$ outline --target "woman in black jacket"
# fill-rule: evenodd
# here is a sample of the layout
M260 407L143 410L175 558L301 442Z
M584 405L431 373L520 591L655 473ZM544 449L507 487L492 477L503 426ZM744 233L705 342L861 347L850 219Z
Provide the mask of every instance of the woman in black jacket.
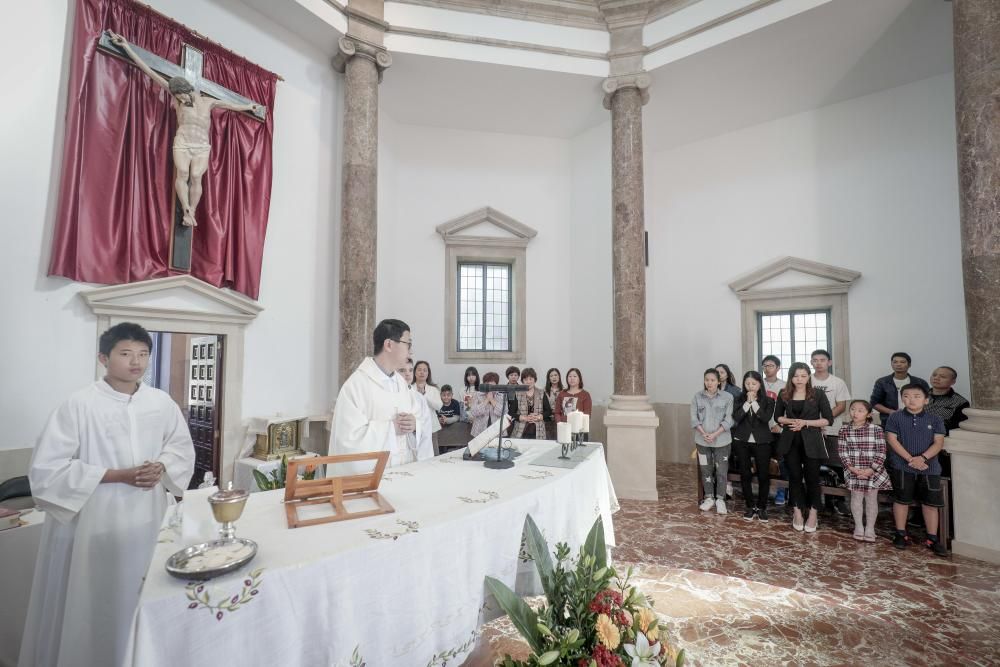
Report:
M790 366L788 384L778 395L773 419L782 427L777 446L777 454L784 457L788 468L790 501L794 508L792 525L794 529L811 533L816 531L818 520L817 512L821 504L820 475L820 466L828 457L823 431L823 427L829 426L833 420L832 412L824 391L815 391L812 386L809 368L805 363L797 362ZM809 509L808 519L803 523L803 510ZM807 491L803 497L802 486L803 476Z
M745 520L752 521L755 515L762 522L768 522L767 505L770 483L770 460L772 452L773 435L768 424L774 412L775 403L763 390L763 380L757 371L747 371L743 377L741 394L734 400L732 433L734 453L739 462L745 510L743 516ZM753 500L751 458L755 461L758 486L757 501Z

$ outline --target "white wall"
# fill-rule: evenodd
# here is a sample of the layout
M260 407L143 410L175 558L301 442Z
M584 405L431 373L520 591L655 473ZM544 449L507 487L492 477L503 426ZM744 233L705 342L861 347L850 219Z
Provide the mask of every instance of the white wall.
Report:
M150 0L153 7L285 78L278 86L275 106L274 181L259 303L266 308L247 331L243 414L247 416L326 410L335 391L338 262L340 118L339 83L325 56L237 0ZM22 103L2 106L5 160L0 165L0 227L6 240L0 249L1 310L5 318L0 340L5 357L0 395L0 423L6 425L0 451L32 446L48 414L69 394L93 379L96 322L76 293L89 286L46 276L60 171L71 26L70 0L50 0L46 2L17 3L3 9L8 25L30 26L31 30L16 30L0 43L0 80L6 90L18 90Z
M571 359L570 301L563 281L569 262L571 143L565 140L402 125L394 123L385 109L380 121L377 319L395 317L406 321L413 329L415 359L425 359L430 362L436 384L460 384L466 365L444 365L444 273L445 252L443 239L434 231L437 225L485 206L491 206L538 231L526 250L527 306L527 363L542 375L550 367L569 368ZM493 369L501 374L508 364L476 364L481 374Z
M611 130L609 121L578 135L572 141L572 195L570 204L572 221L572 259L570 272L575 286L572 292L572 359L584 374L585 386L595 403L606 404L613 390L613 297L612 274Z
M864 274L849 294L852 394L866 398L876 377L889 373L889 355L905 349L914 358L913 373L925 378L936 365L947 364L960 371L956 389L968 397L968 363L961 268L953 96L951 75L943 75L650 155L646 162L646 221L650 236L649 305L649 389L654 401L682 403L699 387L702 370L722 361L740 371L740 307L727 285L734 278L776 258L791 255L857 270Z

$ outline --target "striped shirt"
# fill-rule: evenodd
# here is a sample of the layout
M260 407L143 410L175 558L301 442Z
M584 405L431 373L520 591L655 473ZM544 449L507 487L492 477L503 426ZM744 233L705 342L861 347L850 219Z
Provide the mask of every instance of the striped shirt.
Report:
M946 435L946 430L942 419L924 410L916 414L911 413L905 408L890 415L884 427L885 432L895 434L899 442L911 456L922 455L933 443L936 435ZM937 456L928 460L928 470L918 471L909 467L908 463L890 447L889 458L891 466L914 474L941 475L941 466Z
M947 432L958 427L960 423L968 418L964 415L964 409L969 407L969 401L949 387L948 393L941 395L929 394L929 404L924 409L931 414L939 416L944 421Z

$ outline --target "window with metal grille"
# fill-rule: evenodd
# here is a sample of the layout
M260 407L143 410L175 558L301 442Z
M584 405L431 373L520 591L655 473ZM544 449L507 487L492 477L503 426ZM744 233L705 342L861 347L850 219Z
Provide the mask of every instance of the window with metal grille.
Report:
M757 312L757 319L759 348L757 356L758 361L768 355L777 356L781 361L780 379L787 380L788 367L793 363L799 361L809 364L811 353L817 349L832 350L831 329L831 310L812 310L807 311Z
M458 267L458 294L457 350L462 351L511 351L512 332L511 301L511 264L459 262Z

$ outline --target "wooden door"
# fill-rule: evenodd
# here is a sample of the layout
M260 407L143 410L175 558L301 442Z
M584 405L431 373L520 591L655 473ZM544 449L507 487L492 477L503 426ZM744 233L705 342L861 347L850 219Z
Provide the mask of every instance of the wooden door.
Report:
M191 336L188 373L189 383L188 423L195 450L195 470L188 488L196 488L203 481L205 473L211 471L218 481L220 462L220 418L218 406L222 404L218 391L222 384L219 380L223 362L222 336Z

